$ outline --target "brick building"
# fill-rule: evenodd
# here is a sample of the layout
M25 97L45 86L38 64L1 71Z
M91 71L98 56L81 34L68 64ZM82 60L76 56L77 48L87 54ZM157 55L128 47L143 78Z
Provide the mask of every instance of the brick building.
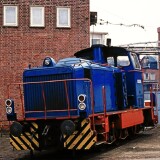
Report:
M0 83L0 120L6 119L5 112L5 107L4 102L7 97L7 84L11 82L21 82L23 69L28 67L29 63L32 67L42 65L42 61L46 56L50 56L57 60L63 57L66 57L72 55L77 51L84 48L89 47L90 43L90 39L89 26L90 28L89 0L21 0L23 1L16 0L1 0L0 3L0 74L1 78Z
M144 91L150 91L150 87L151 88L155 90L157 90L159 86L158 87L159 83L159 70L158 55L146 55L142 58L141 62L143 71L144 85Z

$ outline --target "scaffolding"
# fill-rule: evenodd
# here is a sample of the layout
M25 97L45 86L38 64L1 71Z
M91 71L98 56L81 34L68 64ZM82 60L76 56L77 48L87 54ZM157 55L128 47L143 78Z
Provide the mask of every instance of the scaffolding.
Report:
M159 55L160 53L160 41L151 41L146 42L132 43L121 45L118 47L123 47L133 52L135 52L140 55Z

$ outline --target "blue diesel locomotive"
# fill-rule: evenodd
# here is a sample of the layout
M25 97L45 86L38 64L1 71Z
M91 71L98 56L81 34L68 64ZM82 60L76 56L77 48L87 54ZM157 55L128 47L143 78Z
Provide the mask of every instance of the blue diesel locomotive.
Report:
M154 107L151 105L146 107L144 104L143 81L141 68L137 54L121 47L117 47L101 45L93 45L92 47L76 52L73 57L61 59L57 63L50 57L45 58L42 65L43 66L25 69L23 73L23 83L10 84L8 88L9 91L8 98L5 102L7 115L8 120L12 122L10 128L10 142L13 147L18 150L45 150L49 148L61 148L71 150L87 150L102 143L111 144L120 139L124 139L129 136L132 136L147 126L153 126L158 122L154 114Z

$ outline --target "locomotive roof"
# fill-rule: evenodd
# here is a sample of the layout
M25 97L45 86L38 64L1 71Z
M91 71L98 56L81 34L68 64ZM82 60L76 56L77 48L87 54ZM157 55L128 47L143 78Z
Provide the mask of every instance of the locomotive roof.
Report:
M93 45L92 47L82 50L79 51L74 54L74 56L78 57L85 56L83 55L88 56L92 56L93 54L93 49L96 47L98 47L102 49L103 53L103 54L105 57L118 56L126 56L128 51L128 50L122 47L117 47L113 46L109 47L104 45L99 45L100 44L96 45Z

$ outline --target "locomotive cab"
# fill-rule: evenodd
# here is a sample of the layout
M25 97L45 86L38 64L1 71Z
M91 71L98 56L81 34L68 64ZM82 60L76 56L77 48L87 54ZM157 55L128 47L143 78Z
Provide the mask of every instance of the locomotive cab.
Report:
M134 53L125 49L126 48L118 47L111 47L99 44L95 44L97 45L93 45L89 48L79 51L74 54L75 56L75 57L89 60L93 61L95 63L103 64L107 64L111 66L118 67L119 67L126 71L131 70L141 70L141 68L138 57L137 57L136 53Z
M121 101L121 103L118 103L118 105L122 105L122 98L123 99L125 99L125 97L120 96L126 93L122 90L126 90L126 89L123 88L127 88L127 99L128 103L128 107L143 108L144 106L143 90L142 73L140 63L136 53L132 52L121 47L114 47L106 46L98 44L99 45L94 45L90 48L82 50L76 53L75 54L76 57L81 58L88 59L93 61L93 63L99 63L103 65L116 67L122 69L120 70L126 72L122 75L122 74L117 75L117 84L116 82L117 88L118 96L120 100L116 100L119 102ZM121 86L125 84L121 81L125 81L127 87L123 87ZM121 77L123 77L125 78L121 78Z

